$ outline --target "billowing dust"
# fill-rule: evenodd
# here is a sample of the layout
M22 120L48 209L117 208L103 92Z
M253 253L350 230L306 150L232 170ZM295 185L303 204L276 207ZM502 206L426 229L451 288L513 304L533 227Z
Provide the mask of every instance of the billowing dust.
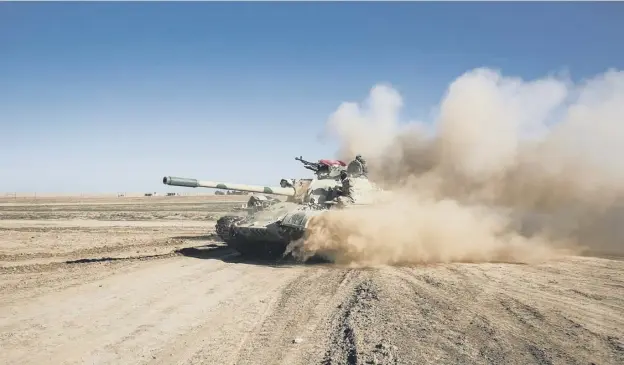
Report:
M327 122L328 132L340 141L339 157L348 160L360 152L368 161L371 180L394 192L389 200L369 207L332 212L310 222L310 235L290 246L296 256L305 257L315 253L329 256L337 262L364 265L426 263L463 261L476 262L539 262L564 254L585 252L618 255L623 253L624 221L624 165L620 162L624 153L624 72L610 71L576 84L560 75L530 81L504 76L495 70L475 69L461 76L450 85L433 118L434 123L402 122L400 116L403 100L397 91L386 85L375 86L364 104L343 103Z

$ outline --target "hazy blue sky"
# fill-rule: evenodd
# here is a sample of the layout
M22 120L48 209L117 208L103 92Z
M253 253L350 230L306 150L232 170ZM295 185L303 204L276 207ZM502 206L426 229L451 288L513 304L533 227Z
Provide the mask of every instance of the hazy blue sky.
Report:
M610 67L624 68L624 4L566 3L412 3L265 3L0 3L0 191L99 192L169 190L160 183L164 174L260 184L276 183L282 178L309 174L293 158L299 154L309 159L332 157L336 146L316 139L329 115L344 101L361 101L376 82L389 82L404 95L409 118L425 118L452 80L472 68L484 66L499 68L505 73L530 78L566 69L575 80L604 71Z

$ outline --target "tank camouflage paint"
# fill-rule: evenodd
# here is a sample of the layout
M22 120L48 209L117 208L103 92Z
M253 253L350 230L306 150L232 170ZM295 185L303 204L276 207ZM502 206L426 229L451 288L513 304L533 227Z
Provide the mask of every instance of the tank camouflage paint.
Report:
M315 164L299 158L295 159L303 163L306 168L315 172L316 178L282 179L279 186L264 186L219 182L177 177L163 177L163 183L167 185L197 188L212 188L257 193L251 196L245 207L239 209L247 212L222 216L216 223L216 232L225 243L243 255L259 258L279 258L284 256L289 243L304 236L307 226L312 218L332 209L351 209L363 205L371 204L381 191L376 185L363 176L351 176L351 184L353 188L353 203L343 206L336 203L336 198L341 195L342 184L340 180L340 172L346 169L346 164L341 161L321 160Z
M218 182L200 180L188 178L172 177L163 177L163 183L167 185L190 187L199 187L220 189L227 190L243 191L288 196L293 194L294 189L279 187L260 186L252 185L238 184Z

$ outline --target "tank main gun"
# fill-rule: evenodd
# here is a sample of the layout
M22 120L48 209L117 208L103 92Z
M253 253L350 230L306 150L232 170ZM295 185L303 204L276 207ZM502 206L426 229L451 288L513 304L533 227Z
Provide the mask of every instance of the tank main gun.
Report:
M174 186L190 187L195 188L199 187L206 188L210 188L258 193L270 194L283 196L294 197L296 193L294 187L282 187L264 186L256 185L238 184L219 182L178 177L167 176L163 178L163 184Z

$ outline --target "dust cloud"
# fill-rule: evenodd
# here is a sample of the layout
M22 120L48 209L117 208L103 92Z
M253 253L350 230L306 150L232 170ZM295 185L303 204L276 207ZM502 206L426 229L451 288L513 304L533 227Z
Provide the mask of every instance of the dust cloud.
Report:
M620 255L624 253L624 165L619 161L624 152L624 72L612 70L575 84L564 76L555 75L530 81L504 76L495 69L475 69L464 74L451 83L438 108L432 123L399 120L403 101L398 91L387 85L376 85L363 105L344 103L327 119L327 133L340 141L339 157L348 160L359 152L368 159L371 181L393 192L390 199L369 207L333 212L311 221L309 235L292 247L296 256L304 257L315 253L328 256L337 262L368 265L449 262L537 262L572 253Z

